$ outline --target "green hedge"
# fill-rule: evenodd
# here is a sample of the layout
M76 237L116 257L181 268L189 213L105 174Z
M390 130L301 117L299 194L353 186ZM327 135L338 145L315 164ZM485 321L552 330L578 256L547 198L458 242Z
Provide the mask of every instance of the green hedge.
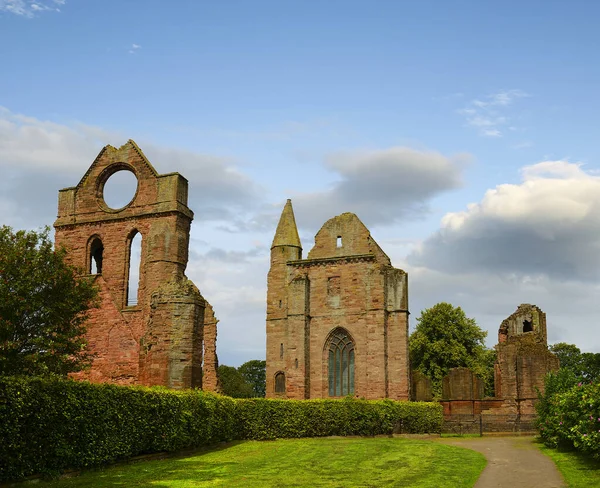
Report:
M237 399L237 414L239 418L241 438L262 440L280 438L305 437L390 434L394 432L409 433L419 433L440 432L442 420L442 407L436 403L414 402L401 402L390 400L360 400L350 398L341 400L304 400L300 401L269 399Z
M82 468L101 465L140 454L174 450L232 440L236 432L235 402L231 398L195 391L178 392L159 388L127 387L105 384L101 385L58 379L14 378L0 378L0 480L16 479L36 473L54 474L70 468Z
M56 474L67 469L79 469L107 464L141 454L172 451L238 439L269 439L289 437L310 437L336 435L365 435L388 434L397 431L408 433L439 432L442 420L442 408L439 404L402 402L389 400L371 401L351 399L302 401L261 399L235 399L196 390L176 391L161 388L127 387L105 384L93 384L60 379L10 378L0 378L0 481L19 479L32 474Z

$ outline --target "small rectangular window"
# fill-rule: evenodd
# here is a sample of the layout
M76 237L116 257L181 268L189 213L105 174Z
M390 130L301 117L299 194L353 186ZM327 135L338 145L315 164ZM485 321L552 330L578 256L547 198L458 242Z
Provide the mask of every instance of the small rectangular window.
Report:
M342 238L341 236L337 236L337 246L338 248L342 247Z
M284 351L284 345L282 342L280 345L280 359L283 359Z

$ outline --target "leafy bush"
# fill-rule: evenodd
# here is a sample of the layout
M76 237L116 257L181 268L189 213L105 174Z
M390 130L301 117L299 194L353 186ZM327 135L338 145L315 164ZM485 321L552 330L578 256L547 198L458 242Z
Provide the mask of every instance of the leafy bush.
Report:
M141 454L178 450L238 439L269 439L289 437L311 437L337 435L363 435L390 434L396 429L405 432L439 432L442 420L442 408L439 404L400 402L390 400L370 401L353 399L335 400L307 400L235 399L197 390L175 391L157 387L127 387L105 384L94 384L58 378L0 377L0 469L0 481L18 479L33 474L56 474L67 469L79 469L106 464Z
M596 457L600 457L600 383L579 383L572 385L573 378L572 373L567 372L550 375L547 380L545 393L538 404L538 424L540 435L547 446L554 447L571 447Z

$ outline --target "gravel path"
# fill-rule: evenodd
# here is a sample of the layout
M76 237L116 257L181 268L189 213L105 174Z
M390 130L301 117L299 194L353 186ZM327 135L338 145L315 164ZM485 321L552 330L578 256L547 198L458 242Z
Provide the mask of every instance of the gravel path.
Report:
M552 461L538 450L533 442L533 437L484 437L474 438L440 438L439 442L446 444L472 449L485 455L488 463L477 482L475 488L558 488L565 486L563 479Z

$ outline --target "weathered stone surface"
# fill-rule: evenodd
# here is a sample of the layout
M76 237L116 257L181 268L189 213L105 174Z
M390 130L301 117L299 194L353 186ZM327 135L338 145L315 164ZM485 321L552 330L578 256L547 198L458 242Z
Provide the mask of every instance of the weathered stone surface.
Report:
M442 380L442 400L479 400L483 398L484 394L484 382L474 374L469 368L463 367L451 368L449 372Z
M330 396L329 371L329 347L336 331L345 334L351 343L354 363L354 395L371 399L378 398L409 399L408 335L408 303L407 276L404 271L393 268L389 259L373 239L364 224L354 214L346 213L327 221L315 237L315 246L303 260L291 203L288 199L282 214L273 242L267 292L267 397L282 396L290 398L321 398ZM275 375L285 373L285 392L275 392Z
M411 373L411 383L412 387L411 394L411 401L432 401L433 397L432 390L432 384L431 379L426 376L419 371L413 370Z
M535 415L535 406L538 396L537 391L544 392L544 379L547 373L559 369L559 359L547 349L546 315L536 305L522 304L517 308L516 312L503 321L499 329L495 370L495 397L483 399L483 382L467 368L454 368L443 380L443 403L445 416L462 414L511 415L517 417Z
M504 407L522 414L531 414L535 413L534 405L537 399L537 388L543 393L544 387L544 378L546 374L559 368L558 358L548 350L547 343L546 315L536 305L522 304L517 308L516 312L503 321L499 329L499 335L497 348L497 359L495 367L495 397L504 399Z
M162 385L177 388L201 386L204 365L204 387L210 389L216 389L216 321L211 307L184 274L188 259L189 234L193 213L187 206L187 180L177 173L159 175L136 144L131 140L118 149L111 146L103 148L78 185L60 191L58 217L55 223L56 245L67 248L69 261L91 274L93 258L100 268L95 276L100 288L101 306L92 311L87 327L88 348L96 355L90 371L73 375L90 381L129 384ZM131 202L119 210L110 208L103 199L104 185L114 173L122 170L133 172L137 179L137 190ZM128 283L132 240L139 233L142 237L140 273L137 299L129 300L137 305L128 305Z

